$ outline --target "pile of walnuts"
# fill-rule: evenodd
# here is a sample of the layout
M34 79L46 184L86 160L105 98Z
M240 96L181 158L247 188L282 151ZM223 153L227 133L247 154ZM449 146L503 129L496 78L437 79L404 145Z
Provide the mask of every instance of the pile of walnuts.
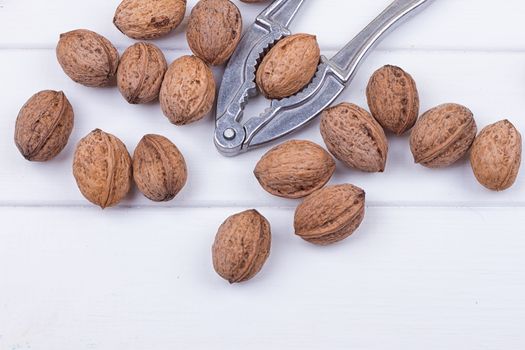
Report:
M401 68L388 65L377 70L370 79L366 90L368 103L371 113L355 104L343 103L325 110L321 115L320 132L329 152L347 167L366 172L384 172L388 153L388 142L385 130L397 135L402 135L411 129L410 146L415 162L429 168L442 168L454 164L470 151L471 166L476 177L482 185L492 190L499 191L507 189L514 184L520 167L522 154L522 141L520 133L507 119L488 126L477 136L477 127L472 112L464 106L451 103L441 105L431 109L419 117L419 95L414 79ZM358 187L348 184L324 187L335 171L336 163L330 154L318 145L309 141L291 140L275 147L265 154L255 167L254 174L263 188L273 195L288 198L306 198L296 209L294 221L295 234L307 241L319 245L331 244L347 238L359 227L364 217L365 203L365 192ZM239 282L251 278L262 266L262 262L268 255L270 230L266 220L254 210L231 216L220 228L213 248L215 268L220 275L231 282Z
M216 85L210 65L222 65L228 60L239 43L242 32L242 19L239 9L230 0L200 0L191 12L187 29L187 41L194 55L180 57L169 65L161 49L149 42L138 42L126 49L121 57L112 43L101 35L87 29L78 29L62 34L56 48L57 59L64 72L74 81L88 87L103 87L116 85L126 101L131 104L144 104L159 100L162 112L170 122L176 125L183 125L199 121L212 110L216 96ZM73 161L73 173L81 193L91 202L103 208L114 206L120 202L131 189L133 178L139 190L152 201L167 201L173 199L186 184L187 170L183 155L171 141L160 135L145 135L137 147L132 158L123 143L115 136L96 129L82 139L77 145ZM74 116L73 108L63 92L47 90L33 95L22 108L17 119L15 134L16 145L24 157L31 161L47 161L58 155L65 147L73 128ZM166 35L180 25L186 13L186 0L123 0L116 10L113 21L116 27L128 37L139 40L155 39Z
M498 191L510 188L516 180L521 162L522 144L521 135L509 121L504 120L488 126L477 135L477 126L472 112L467 107L451 103L438 106L419 116L419 95L414 79L401 68L388 65L376 71L370 78L366 92L370 112L354 104L343 103L325 110L321 115L320 131L328 151L311 141L291 140L277 146L266 153L255 166L254 175L267 192L280 197L305 200L296 208L294 223L295 233L304 240L319 245L328 245L345 239L357 230L365 216L365 191L349 183L325 187L337 168L334 156L345 166L365 172L385 172L388 153L387 131L400 136L411 130L410 146L415 162L430 168L449 167L470 152L471 165L476 178L487 188ZM162 51L151 43L139 42L126 49L122 56L106 38L92 31L81 29L62 34L56 49L58 61L66 74L76 82L89 87L101 87L116 84L125 100L133 105L159 100L162 111L171 123L181 125L196 122L209 113L215 103L216 88L211 66L226 63L239 43L242 31L242 18L237 7L230 0L200 0L191 12L187 29L187 40L194 55L181 57L168 65ZM152 201L170 201L184 188L188 176L184 156L169 139L160 135L144 135L131 157L123 143L115 136L96 129L78 142L73 161L73 173L82 194L91 202L103 208L115 206L127 195L134 181L139 190ZM270 254L271 231L269 222L254 209L230 216L219 228L212 248L213 264L218 274L231 283L246 281L258 273ZM30 161L47 161L56 156L66 146L73 127L74 111L63 92L46 90L36 94L22 107L16 123L15 142L23 156ZM315 35L295 34L280 40L265 56L257 69L256 82L261 94L272 99L286 98L300 92L314 78L320 59L320 50ZM116 10L113 24L126 35L137 40L155 39L167 34L181 24L186 11L186 0L123 0ZM245 2L263 2L255 0L241 0Z

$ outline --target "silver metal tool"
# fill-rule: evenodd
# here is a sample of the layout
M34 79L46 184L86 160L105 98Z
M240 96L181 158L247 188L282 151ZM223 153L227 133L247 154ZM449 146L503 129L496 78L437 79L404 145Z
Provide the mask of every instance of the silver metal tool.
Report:
M264 55L277 41L290 34L288 27L305 0L276 0L259 15L254 23L246 32L229 62L224 75L218 98L215 136L214 140L219 152L226 156L233 156L268 143L300 128L316 117L336 99L353 78L361 62L382 36L399 23L431 2L433 0L395 0L375 19L330 60L323 56L313 81L298 94L281 100L272 100L269 108L259 115L247 120L243 123L243 110L249 98L258 94L255 79L256 69Z

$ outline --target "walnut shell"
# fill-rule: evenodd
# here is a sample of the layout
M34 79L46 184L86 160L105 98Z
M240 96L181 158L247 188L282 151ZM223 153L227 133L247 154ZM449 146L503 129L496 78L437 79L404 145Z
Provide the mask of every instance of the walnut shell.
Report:
M382 127L393 132L398 135L402 134L413 127L419 115L419 96L415 81L410 75L400 68L395 66L388 65L381 68L374 73L370 79L366 91L368 103L371 113Z
M111 42L102 36L89 30L79 29L60 35L60 39L56 49L57 58L64 71L73 81L89 87L101 87L110 85L114 82L114 78L116 74L119 60L119 56L118 52Z
M124 198L131 188L132 171L131 166L131 158L124 144L116 137L99 129L96 129L79 141L75 152L73 164L73 173L79 188L84 197L94 204L104 208L114 206Z
M184 18L186 10L186 0L123 0L116 10L113 21L116 27L123 33L131 38L141 40L154 39L166 35L178 26Z
M324 186L332 176L336 167L334 159L321 146L309 141L291 140L275 147L265 154L257 164L255 168L254 173L261 186L269 193L278 196L288 198L300 198L308 195Z
M260 90L267 98L274 99L280 99L291 96L301 91L304 87L310 83L317 70L320 59L320 50L315 36L307 34L296 34L287 37L281 40L266 54L257 71L256 76L256 82Z
M212 109L215 98L216 85L211 69L200 59L194 56L183 56L175 61L170 65L163 81L160 93L160 101L163 112L168 119L173 123L177 125L183 125L191 123L201 119Z
M270 254L271 242L271 234L269 222L260 214L255 210L248 210L229 217L219 228L212 249L212 256L214 269L221 277L232 283L244 282L255 276L261 269Z
M117 85L122 95L129 103L133 104L148 103L158 98L161 86L167 67L167 63L163 53L157 46L147 43L137 43L127 49L122 56L117 73Z
M474 173L479 182L484 186L489 189L497 191L502 191L511 187L515 182L518 175L521 163L522 151L522 139L521 135L511 122L504 120L488 126L483 129L475 140L471 150L471 165Z
M471 111L466 107L456 104L443 104L432 109L423 114L417 122L410 135L410 146L416 163L431 168L439 168L446 167L451 165L463 157L469 150L473 142L477 132L477 127Z
M173 143L168 139L160 135L149 134L144 136L136 147L133 157L133 177L138 188L146 197L153 201L159 202L172 200L181 190L185 185L187 178L187 169L184 157Z
M322 114L320 127L322 136L328 149L333 155L347 166L368 172L383 172L387 161L388 145L388 141L382 128L372 116L365 110L356 105L347 103L342 103L334 107L325 110Z
M361 189L355 186L348 184L327 187L315 192L309 196L297 207L294 220L295 234L307 241L319 245L326 245L338 242L346 238L356 231L360 225L364 217L365 211L365 192Z
M62 91L58 92L57 91L45 90L34 94L24 105L20 111L16 121L14 138L17 147L26 160L33 161L46 161L51 159L58 155L65 147L73 128L74 120L74 115L72 107L68 100Z
M226 62L234 52L241 38L242 30L242 17L239 10L235 4L228 0L200 0L191 11L187 31L187 41L193 53L210 65L220 65Z

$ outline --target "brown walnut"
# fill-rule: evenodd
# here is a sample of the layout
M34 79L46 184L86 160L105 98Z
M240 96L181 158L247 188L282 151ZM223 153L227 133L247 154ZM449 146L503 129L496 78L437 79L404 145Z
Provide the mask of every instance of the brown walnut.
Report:
M518 175L521 163L522 153L522 139L521 135L511 122L507 120L503 120L486 127L482 130L475 140L472 147L470 159L473 172L480 183L487 188L496 191L502 191L511 187L515 182Z
M135 44L127 49L122 56L117 73L117 85L123 97L131 104L136 104L147 103L157 99L159 95L161 86L167 67L167 63L161 50L153 44L145 43L140 42Z
M75 153L73 164L73 173L79 188L84 197L94 204L104 208L113 206L120 202L127 194L130 190L132 177L131 158L124 144L116 137L99 129L95 129L78 143Z
M35 161L47 161L57 156L66 146L74 125L74 116L73 109L63 92L45 90L37 93L30 98L24 105L20 111L17 118L15 128L15 142L17 147L26 160Z
M365 211L365 192L361 189L355 186L348 184L330 186L317 191L305 199L297 208L295 213L294 224L296 235L309 242L320 245L328 245L343 240L355 232L360 225L364 217Z
M193 53L210 65L220 65L226 62L233 53L241 38L242 30L242 17L239 10L235 4L228 0L200 0L191 11L187 31L187 41Z
M116 74L119 60L119 56L118 52L111 42L102 36L89 30L79 29L61 35L56 50L57 59L64 71L73 81L89 87L101 87L110 85L114 83L114 78Z
M268 192L274 195L287 198L299 198L304 197L324 186L332 176L336 167L334 159L320 146L310 141L292 140L275 147L265 154L257 164L254 171L255 176L263 188Z
M167 34L177 27L183 21L186 10L186 0L125 0L120 3L115 13L113 21L116 27L123 33L129 37L139 40L155 39Z
M270 254L271 240L270 224L264 217L255 210L248 210L229 217L218 229L212 249L213 266L217 273L223 278L232 283L244 282L254 277L261 269Z
M419 96L415 81L410 75L400 68L395 66L387 65L376 71L372 76L368 84L366 93L369 107L372 115L379 123L384 128L393 132L399 136L414 126L419 114Z
M383 172L386 165L388 149L388 141L382 128L372 116L365 110L356 105L347 103L342 103L324 111L321 118L321 133L327 147L330 152L347 166L368 172Z
M172 200L181 190L185 185L187 178L187 167L183 156L177 147L169 140L165 137L158 135L149 134L144 136L135 149L133 157L133 177L140 191L148 198L153 201L160 202Z
M163 112L168 119L174 124L179 125L183 125L191 123L201 119L212 109L215 98L215 93L216 89L215 82L211 69L200 59L194 56L183 56L175 61L170 65L163 81L160 93L160 101Z
M469 150L473 142L477 132L477 127L472 112L466 107L456 104L450 104L441 105L431 109L422 115L412 130L410 137L410 146L415 162L430 168L439 168L446 167L451 165L463 157Z
M281 99L294 95L303 89L312 79L317 71L320 58L320 50L315 36L307 34L296 34L287 37L279 41L264 57L257 70L256 77L256 83L260 90L267 98L274 99Z

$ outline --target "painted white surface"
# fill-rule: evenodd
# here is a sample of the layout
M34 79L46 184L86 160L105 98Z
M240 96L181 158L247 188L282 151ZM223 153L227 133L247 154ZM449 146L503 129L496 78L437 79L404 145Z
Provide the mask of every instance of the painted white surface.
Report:
M286 349L523 349L525 345L525 236L525 181L523 172L510 192L491 193L476 183L466 160L446 170L432 171L413 164L407 138L390 137L389 162L385 174L363 174L340 167L331 183L352 182L366 189L369 209L364 223L356 235L341 244L325 248L313 247L294 237L292 226L295 202L271 197L260 188L251 172L266 148L229 160L218 155L212 143L213 117L186 127L174 127L162 115L158 105L128 106L115 88L91 89L74 84L60 70L53 51L59 33L82 26L108 36L122 50L132 42L115 29L110 20L119 1L0 0L0 66L2 110L0 120L0 295L0 350L73 349ZM389 36L367 60L341 99L365 105L364 90L369 75L384 63L401 65L416 78L421 97L422 111L442 102L459 102L472 108L480 127L507 117L525 132L525 25L521 19L525 6L522 1L512 0L496 5L488 0L437 0L429 9ZM71 175L71 161L75 143L96 126L121 137L131 152L143 134L155 132L169 136L185 154L190 174L188 185L174 201L159 206L146 200L135 190L119 208L102 211L89 205L80 194ZM274 235L271 257L259 276L241 286L230 286L217 277L211 267L210 247L217 227L228 215L254 206L270 219ZM63 89L75 108L75 129L66 150L53 161L39 165L23 160L13 143L13 128L19 108L35 92L44 89ZM292 29L317 34L324 53L329 56L386 5L389 0L309 0ZM169 61L188 53L183 31L156 42L164 49ZM293 136L321 142L317 121ZM238 3L248 25L263 6ZM250 111L262 108L262 100Z

